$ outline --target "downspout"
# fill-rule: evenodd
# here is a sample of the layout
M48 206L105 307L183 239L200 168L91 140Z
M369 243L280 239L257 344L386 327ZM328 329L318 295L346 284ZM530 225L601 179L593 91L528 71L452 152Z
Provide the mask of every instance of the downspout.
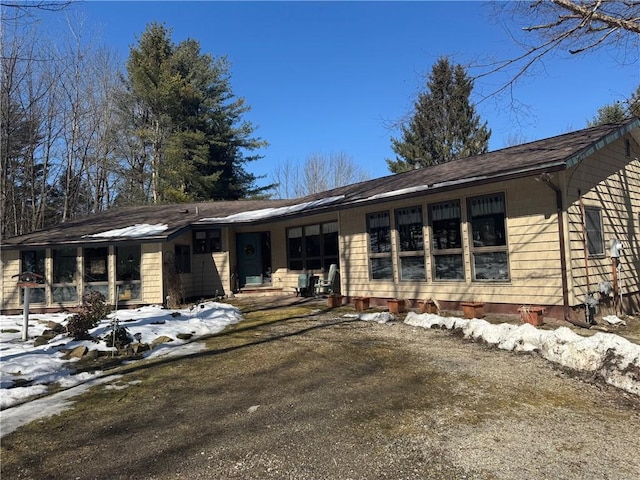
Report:
M571 319L570 315L568 295L567 264L565 245L562 193L560 188L551 182L551 176L546 172L535 178L542 182L555 192L556 196L556 202L558 226L560 255L563 304L563 310L564 320L577 326L584 328L590 328L590 325L580 321Z

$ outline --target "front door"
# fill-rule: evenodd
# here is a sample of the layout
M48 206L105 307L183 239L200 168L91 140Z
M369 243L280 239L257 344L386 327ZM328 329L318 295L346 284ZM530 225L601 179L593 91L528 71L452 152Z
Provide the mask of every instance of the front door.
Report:
M238 279L241 288L248 283L252 284L262 283L260 279L263 271L262 264L261 237L261 233L239 233L236 237L238 269Z

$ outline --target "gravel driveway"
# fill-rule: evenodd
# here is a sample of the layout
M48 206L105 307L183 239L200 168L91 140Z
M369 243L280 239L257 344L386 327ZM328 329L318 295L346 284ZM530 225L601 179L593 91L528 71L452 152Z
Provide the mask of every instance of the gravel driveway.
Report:
M513 354L466 341L447 331L418 329L401 323L380 324L343 318L327 313L308 315L300 309L290 319L243 325L207 341L208 350L190 357L130 365L117 383L128 386L122 390L97 388L62 415L24 427L2 439L2 478L27 479L436 479L640 479L640 399L603 385L593 384L557 369L535 355Z

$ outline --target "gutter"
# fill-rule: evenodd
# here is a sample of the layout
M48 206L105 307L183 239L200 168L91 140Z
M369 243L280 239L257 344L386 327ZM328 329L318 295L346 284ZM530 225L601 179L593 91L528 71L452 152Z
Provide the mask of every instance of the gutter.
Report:
M546 172L535 178L546 185L555 192L558 224L559 240L560 253L561 271L563 301L563 312L564 320L574 325L584 328L590 328L590 325L579 320L575 320L570 317L568 294L568 281L567 277L568 273L565 246L563 207L562 193L560 188L551 182L549 174Z

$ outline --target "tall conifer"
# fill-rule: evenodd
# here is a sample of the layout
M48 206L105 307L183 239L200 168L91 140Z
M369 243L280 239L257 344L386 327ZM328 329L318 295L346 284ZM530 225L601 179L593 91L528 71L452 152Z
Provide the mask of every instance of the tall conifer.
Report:
M413 169L447 162L454 159L462 158L487 152L491 132L485 121L482 125L479 117L470 101L473 83L461 65L452 65L446 57L442 57L434 65L427 82L427 91L420 93L414 105L414 114L408 123L402 126L400 139L392 138L392 148L396 155L396 160L386 159L390 172L397 173Z

